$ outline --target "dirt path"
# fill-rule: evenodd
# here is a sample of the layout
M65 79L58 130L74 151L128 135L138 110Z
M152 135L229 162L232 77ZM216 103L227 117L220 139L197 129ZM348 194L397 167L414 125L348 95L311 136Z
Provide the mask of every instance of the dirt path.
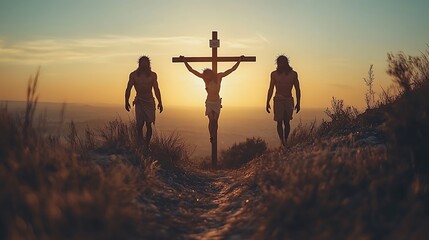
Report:
M160 169L159 174L158 186L154 191L146 192L141 195L140 201L151 206L159 215L159 223L165 222L169 226L160 231L165 231L166 236L174 236L178 239L245 239L249 237L255 227L250 219L252 207L257 198L256 189L249 180L252 176L243 172L231 171L224 171L208 172L197 170L188 171L181 169Z
M157 231L155 235L162 239L249 239L254 232L256 227L252 218L252 213L259 200L259 196L254 179L254 169L244 168L237 170L227 170L205 171L191 167L178 167L170 168L160 167L155 177L149 179L151 187L140 193L138 200L144 210L144 214L155 217L154 222L144 224L156 226ZM123 154L93 153L92 157L97 163L104 165L116 161L126 161L131 155Z

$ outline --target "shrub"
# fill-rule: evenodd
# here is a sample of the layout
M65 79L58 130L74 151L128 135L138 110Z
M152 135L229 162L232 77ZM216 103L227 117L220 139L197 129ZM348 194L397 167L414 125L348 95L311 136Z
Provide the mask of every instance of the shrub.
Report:
M319 134L337 133L341 133L349 131L353 126L355 120L359 113L355 107L351 106L344 106L344 101L340 99L336 99L335 97L332 97L331 104L331 109L327 108L324 113L331 119L329 122L323 121L318 131Z
M394 77L394 81L401 87L402 94L398 96L392 105L391 110L387 112L387 120L384 129L391 138L397 149L410 156L412 163L419 172L429 173L429 163L428 159L429 153L427 146L429 146L429 55L429 48L419 56L409 56L401 52L395 55L390 53L388 56L389 67L387 71L390 75Z
M344 107L344 101L340 99L336 99L335 97L332 97L331 104L331 109L327 108L325 111L326 116L327 115L331 118L331 122L333 122L339 124L349 123L353 121L356 117L358 115L358 111L355 107L351 106L348 106Z
M413 90L408 95L403 97L398 100L392 109L388 114L386 123L384 129L393 142L399 150L404 150L410 154L411 159L417 170L422 172L429 173L429 147L429 81L427 81L419 87Z
M233 144L230 148L221 152L221 168L238 168L255 158L263 154L267 149L267 143L263 140L261 138L257 138L253 137L254 138L247 138L245 142L237 143Z
M388 68L387 73L393 77L395 82L400 86L404 93L408 93L414 88L420 85L426 81L429 77L429 45L428 49L419 56L413 56L407 55L402 52L395 54L389 52L387 56L388 60Z

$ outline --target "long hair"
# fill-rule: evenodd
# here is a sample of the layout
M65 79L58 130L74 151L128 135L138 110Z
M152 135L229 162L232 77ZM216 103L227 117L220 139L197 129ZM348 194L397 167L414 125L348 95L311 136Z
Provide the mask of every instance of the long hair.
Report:
M137 75L139 76L143 73L148 77L149 77L152 71L151 72L151 67L150 60L148 56L141 56L138 61L139 65L137 69Z
M289 60L285 55L281 55L277 57L276 61L277 65L277 69L276 69L279 74L291 72L292 68L289 64Z

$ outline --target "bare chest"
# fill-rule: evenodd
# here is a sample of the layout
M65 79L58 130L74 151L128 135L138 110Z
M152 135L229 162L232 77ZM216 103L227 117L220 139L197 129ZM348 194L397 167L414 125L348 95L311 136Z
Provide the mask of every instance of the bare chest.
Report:
M292 74L287 74L289 75L283 74L278 74L277 76L276 74L274 81L275 79L275 86L278 88L282 88L291 89L293 86L295 80Z
M216 82L212 81L213 82L209 82L205 84L206 88L206 91L210 93L218 93L220 90L220 84L221 86L220 82Z
M153 78L150 76L146 76L143 74L142 74L139 76L135 75L134 78L134 87L138 90L150 89L152 87L153 83Z

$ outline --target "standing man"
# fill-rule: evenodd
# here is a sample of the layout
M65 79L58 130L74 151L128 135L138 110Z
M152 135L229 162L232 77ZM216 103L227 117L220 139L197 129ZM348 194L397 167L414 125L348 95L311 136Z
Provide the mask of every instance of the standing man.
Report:
M274 97L274 119L277 123L277 131L283 147L286 146L287 141L290 130L290 121L292 118L294 107L294 100L292 96L292 87L295 87L297 102L295 106L296 112L297 114L300 110L300 102L301 94L297 72L292 69L289 64L289 60L285 55L281 55L276 59L277 69L271 73L271 78L267 96L266 111L270 114L270 102L273 92L274 87L277 89Z
M152 87L158 102L158 107L160 114L163 110L161 95L158 85L157 78L157 74L151 70L150 59L146 56L141 56L138 62L138 68L129 74L129 79L125 93L125 109L129 112L131 107L129 101L131 89L134 85L136 92L136 96L133 102L135 106L137 136L139 141L143 141L143 128L146 123L146 135L144 148L148 148L152 134L152 128L151 124L155 122L155 102L152 91Z

